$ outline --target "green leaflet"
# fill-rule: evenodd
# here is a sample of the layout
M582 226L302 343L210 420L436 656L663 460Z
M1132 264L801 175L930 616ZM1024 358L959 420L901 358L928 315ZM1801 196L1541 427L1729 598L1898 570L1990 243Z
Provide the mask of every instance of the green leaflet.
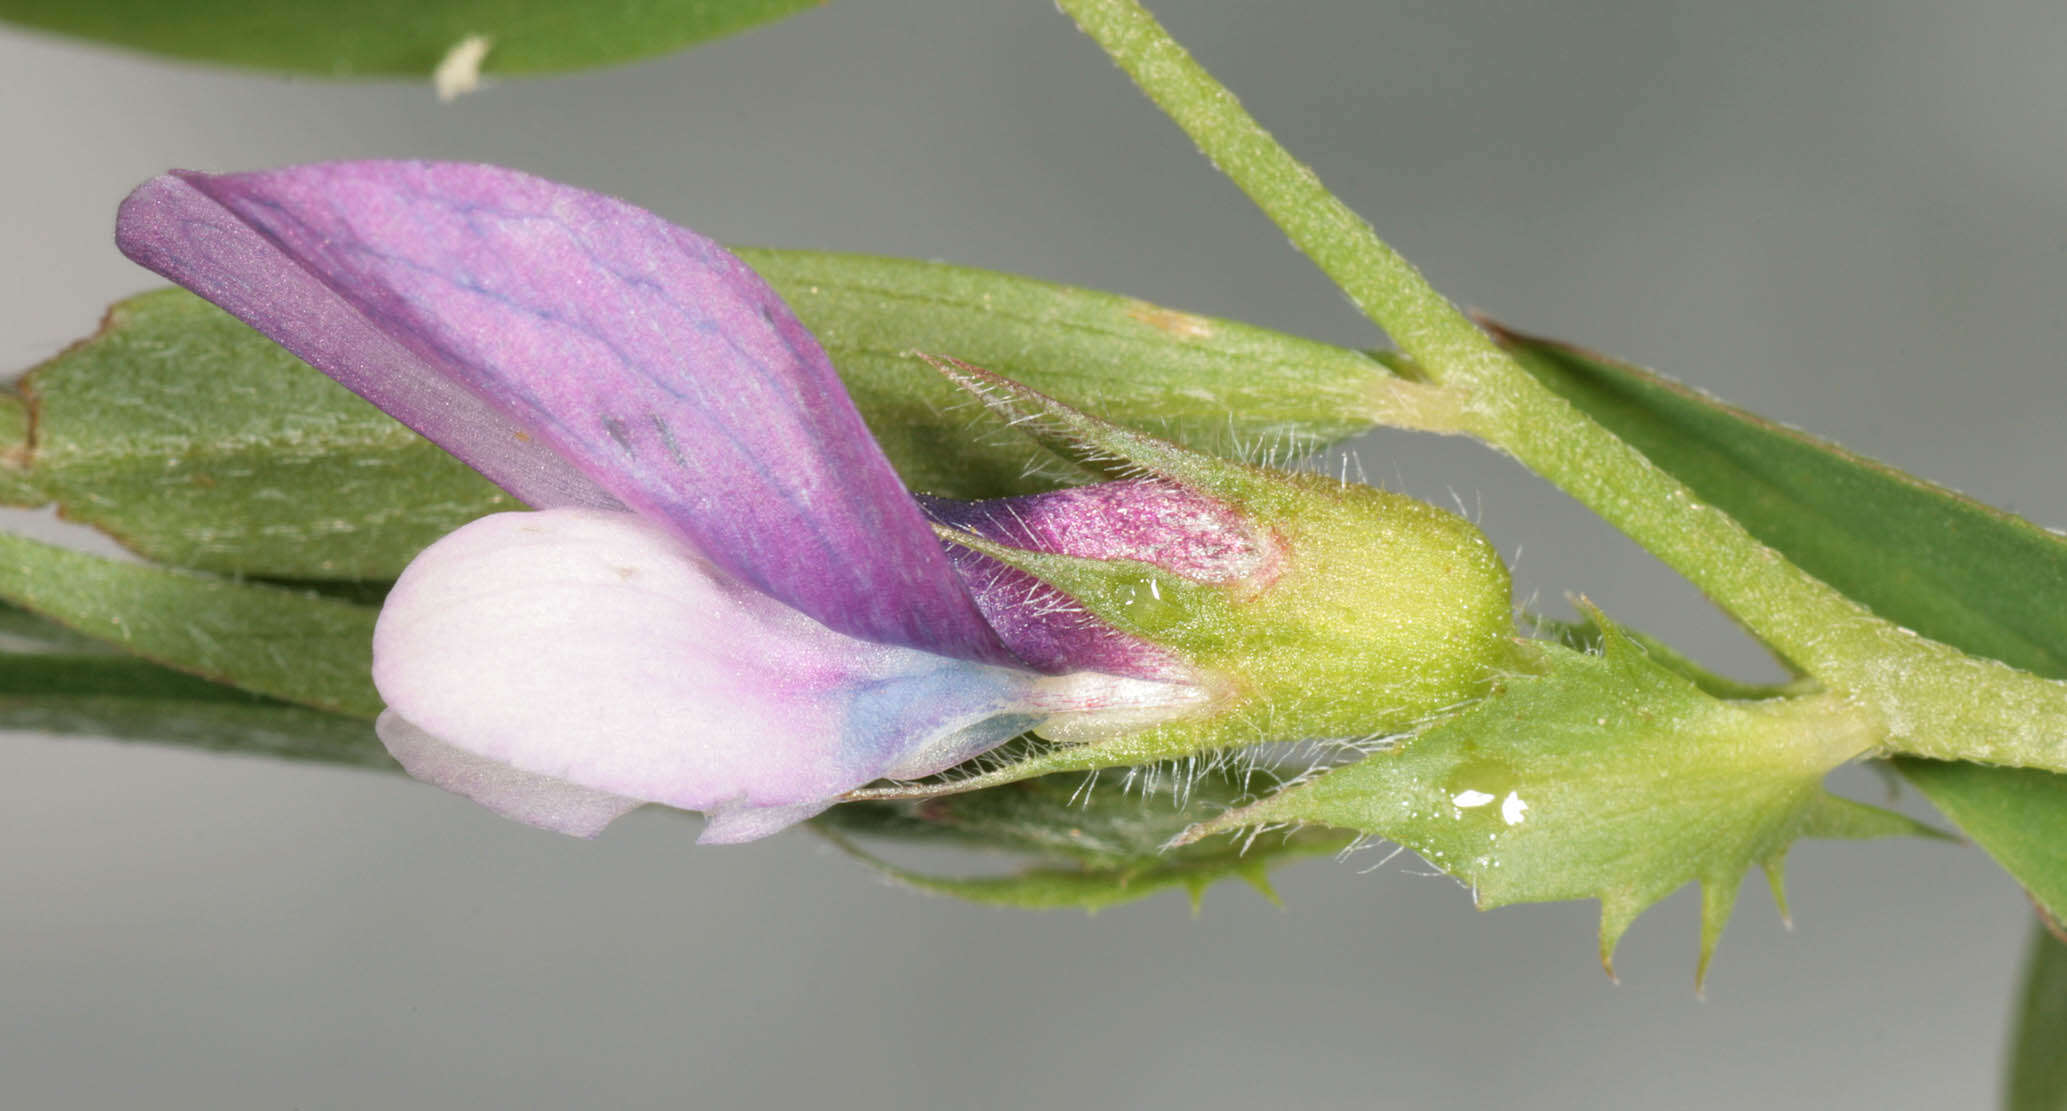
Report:
M386 770L395 767L365 719L323 712L243 692L166 669L133 657L107 654L0 654L0 729L152 742L194 749Z
M164 290L117 303L100 332L33 370L21 388L35 421L14 401L0 402L0 502L59 504L72 519L97 526L153 560L177 566L269 578L391 580L422 547L465 521L516 504L479 477L234 320L182 291ZM972 405L910 350L956 353L1126 423L1214 451L1310 449L1363 427L1343 418L1387 373L1363 355L1229 322L1189 316L1111 295L958 267L847 255L762 250L743 252L789 299L823 340L889 455L916 489L950 497L990 497L1054 484L1025 472L1038 453L1019 436L977 433Z
M1195 910L1205 889L1225 878L1241 879L1275 903L1267 873L1287 859L1342 851L1352 836L1320 829L1260 840L1252 846L1220 844L1167 848L1172 837L1246 796L1250 777L1222 769L1185 776L1171 769L1153 775L1140 771L1119 781L1063 775L1027 780L987 790L919 801L844 804L824 814L814 824L852 854L893 881L920 890L982 903L1028 909L1078 909L1091 912L1174 888L1187 890ZM854 837L894 839L1006 852L1032 863L1002 876L933 877L891 864L853 844Z
M1527 369L1802 568L1869 606L1879 615L1937 640L2047 676L2067 678L2067 542L2034 524L1713 400L1647 371L1553 342L1500 330L1500 337ZM1896 762L1903 774L2022 883L2056 921L2067 914L2067 857L2056 848L2067 839L2067 776L2041 772L1905 760Z
M365 719L297 706L156 665L12 605L0 604L0 728L96 738L154 742L195 749L381 769L396 768Z
M148 660L247 692L318 709L371 719L382 707L369 675L374 608L281 587L237 582L193 572L115 561L0 533L0 599ZM14 654L0 672L25 674L39 656ZM25 679L1 679L10 689L34 692Z
M2008 1111L2067 1111L2067 943L2041 927L2035 927L2026 960L2023 990L2017 1002L2005 1104Z
M1609 969L1616 941L1641 912L1692 879L1703 886L1700 978L1732 910L1742 876L1753 865L1765 869L1779 899L1784 853L1800 836L1863 837L1929 832L1905 817L1829 795L1820 785L1825 772L1862 752L1874 740L1840 705L1815 697L1736 703L1711 697L1685 676L1653 659L1638 643L1596 617L1604 644L1598 656L1543 643L1541 672L1510 677L1490 697L1401 745L1314 777L1198 828L1187 839L1245 827L1319 823L1396 841L1470 885L1479 906L1595 897L1602 903L1601 957Z
M84 656L117 656L115 650L105 643L76 633L69 629L14 606L0 603L0 652L7 656L49 654Z
M0 394L0 505L32 505L46 500L28 480L25 472L27 446L30 434L28 406L19 395Z
M36 416L33 442L12 452L21 461L0 471L35 490L33 501L54 501L74 520L96 526L140 553L163 563L224 573L329 579L392 579L414 553L468 519L520 505L469 469L233 318L184 291L168 288L113 305L98 333L31 371L20 388Z
M1364 430L1372 396L1391 373L1367 355L1228 320L1197 316L1113 294L939 263L811 251L742 249L737 252L778 290L827 348L868 422L907 481L919 491L951 497L987 497L1055 486L1022 473L1038 455L1010 431L979 437L977 406L912 351L960 359L1118 423L1207 452L1249 458L1294 455Z
M0 19L106 43L198 61L333 77L426 76L457 43L471 35L487 36L492 44L482 68L490 74L561 71L617 63L667 52L777 19L823 0L649 0L643 3L568 3L563 0L0 0Z

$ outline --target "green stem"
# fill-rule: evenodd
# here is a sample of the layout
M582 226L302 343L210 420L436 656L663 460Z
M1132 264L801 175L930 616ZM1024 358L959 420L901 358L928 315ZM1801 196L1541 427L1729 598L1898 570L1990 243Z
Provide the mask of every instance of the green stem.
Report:
M1456 398L1443 430L1467 432L1516 457L1680 572L1775 651L1881 720L1892 748L1921 755L2067 770L2067 687L1912 634L1883 620L1759 542L1731 517L1700 502L1683 484L1531 377L1284 148L1134 0L1059 0L1059 5L1346 294L1439 387Z

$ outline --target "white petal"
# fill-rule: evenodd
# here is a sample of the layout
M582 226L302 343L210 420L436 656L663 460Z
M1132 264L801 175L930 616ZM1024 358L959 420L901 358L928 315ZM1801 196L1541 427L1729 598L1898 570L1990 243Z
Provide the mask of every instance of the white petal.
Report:
M717 824L717 834L767 825L743 817L758 807L800 814L885 773L994 743L1041 720L1027 709L1043 677L845 637L717 572L665 531L624 512L561 509L482 518L437 543L407 569L389 597L375 634L374 681L397 714L462 751L530 773L623 797L742 816Z
M644 802L520 770L447 744L389 710L381 715L375 726L385 747L412 777L468 798L505 817L542 828L579 837L594 837L616 819Z
M735 844L762 838L814 817L831 806L834 800L828 799L822 801L781 806L722 805L707 812L707 821L697 840L699 844Z

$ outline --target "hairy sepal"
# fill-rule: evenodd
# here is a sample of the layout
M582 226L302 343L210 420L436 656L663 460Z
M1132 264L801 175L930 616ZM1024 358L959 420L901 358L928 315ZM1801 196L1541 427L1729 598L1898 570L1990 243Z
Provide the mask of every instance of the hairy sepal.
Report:
M1014 772L991 773L984 781L1168 759L1261 742L1324 739L1370 740L1414 729L1485 694L1495 676L1517 665L1508 570L1484 534L1461 517L1402 495L1310 474L1288 472L1219 459L1106 422L1035 391L962 363L936 359L941 370L1015 425L1119 481L1174 487L1217 505L1248 534L1240 558L1206 562L1223 570L1205 574L1182 560L1098 557L993 532L943 529L945 539L1040 582L1125 640L1152 645L1187 667L1213 699L1207 708L1147 729L1041 753ZM1051 731L1049 738L1067 743L1090 739ZM1215 544L1234 530L1219 524Z

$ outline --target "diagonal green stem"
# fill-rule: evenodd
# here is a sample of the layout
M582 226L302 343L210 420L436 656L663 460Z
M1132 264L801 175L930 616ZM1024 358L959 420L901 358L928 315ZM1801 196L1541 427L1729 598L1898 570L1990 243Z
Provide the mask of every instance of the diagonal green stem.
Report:
M2067 687L1901 630L1786 560L1602 426L1535 381L1285 149L1134 0L1059 0L1059 5L1346 294L1436 385L1456 398L1441 430L1473 434L1544 476L1688 578L1774 650L1881 720L1893 748L1921 755L2067 770Z

